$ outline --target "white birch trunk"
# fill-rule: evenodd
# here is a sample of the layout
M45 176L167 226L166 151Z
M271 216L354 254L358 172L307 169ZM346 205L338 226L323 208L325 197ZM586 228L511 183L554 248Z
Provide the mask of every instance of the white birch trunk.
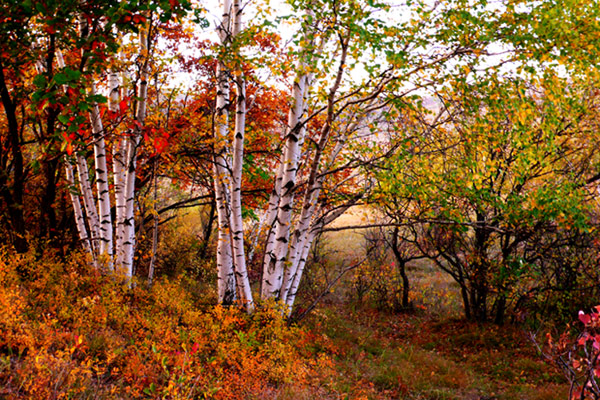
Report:
M298 263L295 274L293 275L293 279L289 281L291 282L286 298L283 300L287 306L288 313L291 312L296 296L302 276L306 262L308 257L309 251L313 241L316 236L316 232L311 230L306 239L301 249L300 255L298 258Z
M90 234L91 246L95 254L99 253L100 223L89 178L88 165L86 159L82 155L78 154L76 156L78 177L80 188L84 203L88 223L90 230Z
M244 237L242 211L241 196L241 187L243 164L244 140L246 116L246 84L242 70L236 72L234 81L236 90L236 105L235 126L233 142L232 190L231 195L231 218L233 258L236 282L239 299L250 313L253 309L253 300L248 276L244 246ZM240 6L240 0L234 0L233 5L233 30L232 35L234 38L241 32L242 24L242 10Z
M90 118L94 140L94 154L98 202L98 206L100 221L100 238L99 255L108 257L109 270L113 268L113 229L111 211L110 197L106 156L106 148L104 136L104 129L97 104L93 104L90 111ZM92 96L96 94L94 85L92 83L91 92Z
M265 248L265 254L274 254L275 240L275 225L279 204L281 197L281 191L283 179L284 164L284 155L282 152L275 177L275 181L273 189L270 196L266 214L265 213L266 220L266 224L268 228L267 237ZM308 89L312 80L312 73L307 80L307 86L304 92L304 102L305 106L307 101ZM303 147L304 141L304 134L298 145L300 149ZM303 158L303 154L299 154L299 159ZM286 134L288 129L286 125ZM290 122L288 118L288 124Z
M218 226L217 251L218 286L218 301L223 304L232 304L236 298L236 283L234 271L231 237L230 196L229 190L231 178L230 170L228 134L229 81L228 73L223 62L219 61L217 68L217 89L215 119L215 142L214 179ZM224 0L223 9L223 17L218 31L222 46L226 46L230 38L230 26L231 0Z
M72 204L73 207L78 235L84 249L92 258L94 266L96 266L95 255L92 250L89 237L85 223L85 219L78 194L75 190L75 182L73 168L69 160L65 156L65 166L67 182L69 186L69 193Z
M301 255L308 238L308 232L310 227L310 223L314 214L318 197L320 193L320 184L319 186L308 190L305 197L301 215L293 235L289 251L288 263L288 267L285 271L281 292L281 300L286 301L300 262Z
M281 194L278 205L274 229L274 241L271 249L267 248L264 261L261 294L263 300L279 297L282 283L284 264L288 248L289 231L293 207L293 203L299 156L302 148L298 145L304 140L305 128L303 117L306 111L305 106L305 91L307 91L307 75L303 72L304 68L301 64L299 75L293 87L293 103L288 116L288 124L284 148L281 187Z
M347 54L347 41L342 43L342 52L337 73L336 78L328 94L327 115L327 119L321 130L314 156L311 162L310 172L299 222L292 238L292 242L289 248L287 262L288 267L283 280L280 297L282 301L286 302L288 294L293 283L298 274L299 259L304 250L305 243L309 241L308 248L312 242L312 239L307 238L310 222L315 212L317 200L320 192L325 175L319 173L319 169L322 157L329 139L333 127L334 105L335 96L339 88L344 71ZM343 146L342 142L338 141L337 145L333 150L328 164L332 164Z
M313 223L309 230L298 259L298 264L286 298L282 299L288 307L288 312L291 312L301 280L310 249L315 238L322 230L326 226L332 222L354 205L361 196L359 195L334 211L330 214L326 216L322 216L315 221ZM314 214L319 213L316 210Z
M144 60L140 72L137 96L137 105L135 117L135 124L132 134L127 143L127 149L126 164L127 166L124 191L125 193L125 211L123 221L123 249L119 266L126 277L130 281L133 275L133 265L136 241L135 234L135 190L136 168L137 151L141 141L141 133L146 114L147 84L148 74L147 70L148 56L148 43L149 39L148 34L147 27L140 28L139 39L139 51Z
M275 222L281 194L281 190L283 178L283 154L282 154L278 165L274 185L269 200L268 206L265 215L265 223L268 229L267 234L267 238L265 246L265 256L268 254L272 254L274 250L275 240Z
M75 181L73 167L67 157L65 155L64 162L65 162L66 178L69 185L69 192L74 212L78 234L84 250L92 256L93 264L97 268L96 257L85 223L85 215L82 209L78 193L75 192ZM59 48L56 52L57 66L62 69L66 67L62 53ZM44 70L42 63L38 61L36 67L39 73ZM95 208L90 206L91 210L96 211ZM86 167L84 175L88 174ZM91 227L93 222L89 221Z
M126 150L127 142L125 138L119 135L115 135L112 151L115 206L115 249L117 264L123 260L124 240L124 226L126 202L125 192L126 170ZM109 91L108 108L114 116L119 112L120 90L120 85L118 75L115 71L111 71L108 81L109 85Z
M295 298L295 290L297 290L298 281L294 290L293 286L294 282L302 275L303 265L306 261L306 256L314 238L315 234L310 232L310 224L316 212L317 202L320 194L324 179L324 174L317 175L317 170L313 169L309 181L309 187L305 195L301 215L292 239L288 261L288 268L285 272L281 298L290 308L293 304L293 300L287 300L291 296ZM343 147L345 140L339 140L330 157L328 165L331 165ZM318 159L321 156L315 158L313 166L318 165Z

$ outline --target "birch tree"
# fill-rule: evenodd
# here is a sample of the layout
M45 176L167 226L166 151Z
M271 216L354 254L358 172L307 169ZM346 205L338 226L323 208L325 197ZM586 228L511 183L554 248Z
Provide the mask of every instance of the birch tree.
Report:
M130 79L123 59L127 57L125 51L113 52L111 69L100 70L94 65L87 63L90 54L84 49L79 53L81 70L88 78L88 91L86 103L78 109L87 111L91 130L91 137L81 136L79 141L67 144L76 148L73 156L66 158L67 181L71 187L71 199L76 216L77 228L85 250L92 252L94 262L102 260L111 269L115 269L130 282L133 276L136 239L136 193L137 160L142 140L147 110L149 70L156 20L167 21L176 9L165 10L159 15L142 7L142 12L125 11L120 23L129 25L112 25L104 19L91 19L82 14L79 29L82 40L90 40L92 32L101 32L115 40L114 49L120 44L122 48L130 47L137 67L136 78ZM94 81L99 75L108 77L108 101L106 125L98 103L106 98L98 93ZM85 156L88 146L94 149L93 174L89 174L89 164ZM115 221L112 220L110 182L114 183ZM134 99L133 115L129 118L127 114L129 97ZM59 69L66 71L72 71L59 56ZM112 166L108 163L109 145L112 145ZM70 119L61 116L61 122L68 126L72 125ZM129 29L137 30L137 38L127 33ZM75 161L77 177L73 174L71 160ZM133 96L127 91L128 84L133 84ZM125 38L134 39L132 45L126 46ZM152 10L158 7L150 5L148 9ZM180 7L186 7L186 3L182 2ZM125 126L125 132L119 132ZM79 191L73 190L78 185Z
M350 55L352 41L358 29L364 24L369 27L368 14L361 10L358 2L345 2L337 4L326 4L331 20L323 19L324 15L311 10L306 13L305 22L323 21L327 28L317 36L321 28L316 25L305 24L314 40L305 40L301 54L319 57L301 61L299 72L293 88L293 98L289 117L281 168L276 179L276 186L269 204L277 204L277 210L267 242L263 269L262 298L280 300L289 306L293 305L297 286L293 281L300 281L305 260L313 240L318 231L314 225L318 207L318 200L323 182L327 176L327 167L332 167L343 148L347 138L343 133L339 134L333 147L328 146L332 133L341 118L356 117L342 112L352 104L364 106L376 99L390 76L382 73L360 90L340 93L347 73L349 58L354 58L356 54ZM315 148L305 150L304 163L308 168L300 189L297 180L299 176L298 168L309 121L322 117L320 129L308 144ZM305 191L300 207L300 216L294 217L294 200L300 190ZM322 79L325 83L320 84L315 97L309 96L315 79ZM325 64L329 70L333 65L335 73L329 76L316 71ZM309 104L320 97L325 99L324 103ZM327 55L321 56L323 49L327 49ZM357 126L363 114L353 125ZM323 159L327 153L330 159ZM309 114L310 107L314 111ZM277 185L281 185L279 193Z
M124 210L121 220L117 220L117 226L121 225L120 232L122 235L120 241L117 245L120 250L117 259L117 264L129 281L133 275L133 266L136 236L135 238L135 193L136 163L138 150L142 137L142 129L146 116L146 107L148 83L148 61L150 34L149 30L151 25L149 24L139 29L139 48L140 66L139 77L137 85L137 98L134 119L134 124L127 142L125 164L126 169L123 190L119 195L124 196Z
M117 189L115 196L117 207L117 259L113 261L113 223L111 213L111 203L109 187L109 170L107 159L106 133L97 103L93 101L89 108L89 116L92 134L92 144L94 151L94 180L89 175L87 162L82 151L77 151L76 158L79 185L85 205L85 217L90 230L91 249L94 260L104 260L111 271L115 261L118 269L129 281L132 276L135 239L134 212L135 208L134 196L136 153L141 137L141 131L145 117L145 103L147 95L147 72L149 35L147 28L141 27L139 35L139 54L141 59L140 80L138 88L134 128L127 141L127 154L122 158L122 148L124 141L117 140L114 146L117 156L113 163L114 182ZM111 70L109 81L110 110L115 113L118 97L118 79ZM78 220L84 216L77 196L70 196ZM86 18L80 17L80 30L82 37L89 35L90 29ZM90 88L90 99L98 98L94 82ZM67 176L69 183L74 183L69 165L67 160ZM57 58L60 69L66 68L62 55ZM92 186L93 180L96 184L97 206L95 201ZM84 226L77 224L81 237L86 237L81 230ZM127 169L122 168L125 161Z
M375 75L369 84L349 89L345 81L349 59L355 62L360 57L355 43L351 43L360 25L370 18L370 10L361 10L362 4L352 1L341 4L308 2L299 23L300 28L295 78L291 88L288 118L283 139L283 148L268 205L263 217L264 223L270 228L266 239L261 292L261 299L288 300L292 304L310 246L319 229L334 219L325 218L317 219L318 211L327 214L327 205L318 203L323 183L330 174L327 168L333 168L348 138L372 109L346 125L347 131L336 135L334 147L329 146L332 133L337 128L340 119L357 117L356 109L367 104L375 104L384 87L392 78L388 73ZM217 265L219 276L219 302L229 304L237 297L251 308L251 293L246 270L246 259L243 248L243 228L241 198L241 181L243 161L244 130L246 114L245 87L242 71L228 66L224 59L219 59L217 69L217 93L215 123L215 193L219 218L219 236L217 244ZM232 45L240 34L242 10L237 2L232 3L225 1L223 17L218 29L222 51L239 48ZM229 101L231 84L235 87L236 112L232 135L229 134ZM296 216L294 200L304 191L300 215ZM353 199L332 214L337 216L357 201ZM319 131L308 134L311 121L318 121ZM317 79L321 81L313 94L313 84ZM335 65L335 73L327 74L327 70ZM325 99L324 103L318 100L322 94ZM301 170L301 166L307 166L309 170ZM352 107L353 112L344 112ZM331 52L325 56L325 50Z
M261 299L279 301L287 305L288 311L293 306L313 240L325 226L358 202L371 187L359 170L363 167L388 152L370 140L378 130L378 122L387 118L387 112L398 112L391 104L411 94L423 81L423 71L445 73L442 67L447 60L474 51L454 43L433 54L422 48L427 32L428 20L410 21L395 26L376 18L377 11L387 10L387 5L348 0L343 2L315 1L300 2L292 4L301 14L297 21L299 27L294 55L296 59L282 146L270 196L260 222L268 227L262 268ZM216 135L218 144L215 159L215 185L221 217L217 257L219 265L220 301L233 299L233 284L238 284L238 295L245 286L237 281L236 269L239 261L244 260L241 251L240 230L241 220L234 210L240 209L237 197L243 136L241 116L245 115L243 87L239 75L232 71L228 80L224 77L225 64L219 61L218 72ZM229 86L232 82L236 89L236 117L233 139L227 141ZM226 2L223 22L219 28L222 48L227 49L232 38L240 32L234 28L228 36L225 27L229 25L230 5ZM334 201L324 189L337 190L354 185L353 194ZM361 82L353 82L351 72L358 69L366 76ZM228 285L231 297L225 298L224 282ZM228 157L233 150L233 160Z
M217 89L215 119L214 185L218 224L217 254L218 290L219 303L230 304L237 299L250 311L253 307L253 300L247 273L242 213L241 191L246 115L246 85L240 61L233 58L227 59L228 50L233 47L243 28L241 0L227 1L223 2L223 13L221 22L217 29L219 35L222 52L217 65ZM230 138L229 127L230 87L232 83L235 88L235 112L233 132L233 138Z
M215 119L215 144L214 171L215 199L217 210L218 229L217 246L218 296L219 302L225 304L232 304L236 298L236 284L234 270L231 237L230 183L231 179L230 171L231 165L228 132L230 85L230 78L224 61L219 60L217 66L217 89ZM222 47L227 48L231 40L231 19L232 5L230 0L224 0L223 5L223 13L221 22L217 29Z

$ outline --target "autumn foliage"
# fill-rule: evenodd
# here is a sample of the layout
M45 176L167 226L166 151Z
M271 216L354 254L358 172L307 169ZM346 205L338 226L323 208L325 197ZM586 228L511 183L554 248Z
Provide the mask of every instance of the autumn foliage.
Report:
M129 291L113 276L108 276L90 268L84 257L74 256L65 261L54 253L17 255L2 249L0 260L0 396L7 399L74 398L163 398L178 399L201 398L229 399L240 398L260 398L287 386L301 387L319 384L315 370L318 365L321 375L327 376L328 356L307 350L306 343L313 341L305 330L295 327L288 327L277 308L265 306L250 316L234 307L208 306L201 308L189 289L190 281L183 277L173 280L158 280L150 291L141 285ZM27 278L20 279L16 269L27 271Z
M595 306L591 312L579 311L578 321L574 327L575 337L570 329L554 337L548 333L544 355L560 369L568 380L570 384L569 398L573 400L583 400L600 398L600 306Z

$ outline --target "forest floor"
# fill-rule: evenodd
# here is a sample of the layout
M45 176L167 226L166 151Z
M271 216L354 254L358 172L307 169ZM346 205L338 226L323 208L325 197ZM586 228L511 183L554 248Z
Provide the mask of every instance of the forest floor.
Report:
M315 351L329 351L335 363L336 374L331 376L328 385L335 392L348 399L442 399L489 400L493 399L558 400L568 398L568 383L538 355L526 329L514 324L499 325L470 323L463 320L457 287L448 276L424 262L411 264L408 272L413 286L411 297L416 307L411 313L396 313L379 311L371 305L352 300L353 296L350 290L339 287L324 300L302 324L322 339L315 341ZM322 248L331 262L349 264L363 249L363 236L358 230L329 233ZM364 216L351 215L344 217L339 224L350 224L365 220Z
M458 399L473 400L512 399L535 400L568 399L568 386L562 378L536 354L534 347L523 330L514 326L479 325L452 317L446 318L423 311L416 314L392 314L361 308L352 310L341 304L329 303L319 307L305 322L312 333L322 338L315 343L315 351L328 351L332 356L337 373L331 376L328 385L334 392L344 394L346 399Z
M413 311L401 314L377 305L378 290L358 297L356 277L366 277L388 285L390 262L378 261L347 273L339 284L328 291L316 308L297 324L289 326L276 307L260 307L250 316L235 307L216 306L214 264L204 261L189 273L169 275L165 269L150 289L142 281L130 290L120 280L91 268L85 255L70 252L65 258L52 249L40 255L34 251L18 256L0 247L0 399L15 400L28 399L182 399L331 400L343 399L466 400L567 400L568 385L561 376L539 358L525 328L515 325L473 324L463 320L456 285L444 274L425 262L412 263L409 270ZM343 268L364 259L364 233L343 231L328 234L317 248L317 259L308 270L303 285L307 296L299 299L298 310ZM196 256L196 234L185 225L177 225L172 236L162 240L169 246L163 263L173 260L190 267ZM343 216L341 223L362 222L361 216Z

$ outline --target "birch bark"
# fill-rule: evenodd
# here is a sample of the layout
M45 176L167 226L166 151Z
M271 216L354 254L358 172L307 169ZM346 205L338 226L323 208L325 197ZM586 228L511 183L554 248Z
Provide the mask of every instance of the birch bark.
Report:
M131 136L127 141L126 172L125 185L124 189L125 195L125 210L122 223L123 229L123 250L118 265L129 281L133 275L133 265L135 249L135 189L136 169L137 151L141 141L141 134L146 115L146 105L147 93L149 36L148 27L140 28L139 37L139 53L143 60L141 66L138 86L135 119Z
M307 88L308 76L305 71L306 67L301 63L298 75L293 88L293 103L289 113L281 173L281 194L278 204L272 241L268 242L263 265L263 276L261 292L262 299L278 298L281 290L284 264L287 252L290 225L293 208L293 203L299 156L301 150L300 143L304 141L305 130L305 122L303 118L306 112L305 95Z
M70 196L76 220L76 224L80 239L85 250L91 254L93 259L93 263L97 268L97 259L101 227L96 207L94 203L92 188L89 179L88 165L84 156L77 154L76 159L80 190L83 195L84 204L86 212L85 215L82 209L78 194L70 189ZM74 188L75 182L73 168L69 160L65 157L66 178L70 186ZM62 69L66 67L61 50L57 50L56 57L58 67ZM86 215L90 230L91 235L88 235L87 229L85 225Z
M249 312L253 310L253 302L246 264L246 257L244 249L244 237L242 211L241 196L241 187L243 164L244 141L246 116L246 83L240 66L235 74L234 81L236 92L236 109L234 134L233 143L233 157L231 203L231 214L232 238L233 258L237 288L239 299ZM232 33L233 39L238 36L242 28L242 14L243 10L240 6L241 0L234 0L233 5L233 28Z
M319 145L320 147L314 157L306 191L303 201L303 205L300 217L292 238L290 247L288 261L288 267L285 272L282 288L281 300L288 303L288 296L298 272L300 264L306 261L305 258L314 238L315 234L309 233L311 221L316 212L317 201L319 197L323 183L325 175L318 170L321 156L326 140L322 135ZM341 151L345 142L345 138L338 140L329 159L327 165L331 165ZM293 301L289 306L293 305Z
M96 178L96 184L98 200L98 206L100 221L100 235L99 256L107 255L108 260L109 269L113 270L113 227L112 223L110 195L108 181L108 174L106 158L106 146L104 137L105 133L97 104L93 104L90 111L90 118L94 140L94 155ZM92 95L96 94L95 87L92 83L91 90Z
M126 155L127 143L126 138L116 134L112 150L112 159L115 205L115 248L117 265L123 260L124 241L124 228L126 201L125 195L126 167ZM109 110L115 118L118 114L119 110L120 90L120 84L118 75L115 71L111 71L108 81L109 87L109 93L108 106Z
M232 304L236 298L236 286L232 250L230 216L230 197L229 188L231 179L228 134L228 125L229 115L228 111L230 90L228 72L223 61L219 60L217 67L217 89L215 119L215 129L214 176L215 198L217 209L218 230L217 247L218 289L218 301L223 304ZM227 47L230 40L231 0L224 0L223 7L223 16L218 31L222 47Z
M267 235L267 239L265 245L265 253L264 251L265 261L267 255L273 254L275 241L275 224L279 203L281 196L281 192L283 177L284 158L282 153L279 161L272 192L270 193L269 201L265 215L265 223L268 228Z
M92 190L89 178L88 165L84 156L78 153L76 157L78 178L88 222L90 230L91 246L95 254L98 254L99 248L100 228L100 224Z
M344 205L338 208L333 212L327 215L323 215L314 221L308 233L307 238L301 250L301 255L298 259L298 265L295 273L291 281L291 285L286 298L282 300L287 304L288 314L292 310L303 273L308 257L309 251L316 236L321 232L324 227L336 219L352 206L363 196L357 195Z
M73 168L69 160L65 156L65 167L66 179L69 186L69 193L72 204L73 207L78 235L84 249L92 257L94 265L96 265L95 259L95 255L92 250L89 237L85 223L85 219L78 194L75 187L75 182Z

